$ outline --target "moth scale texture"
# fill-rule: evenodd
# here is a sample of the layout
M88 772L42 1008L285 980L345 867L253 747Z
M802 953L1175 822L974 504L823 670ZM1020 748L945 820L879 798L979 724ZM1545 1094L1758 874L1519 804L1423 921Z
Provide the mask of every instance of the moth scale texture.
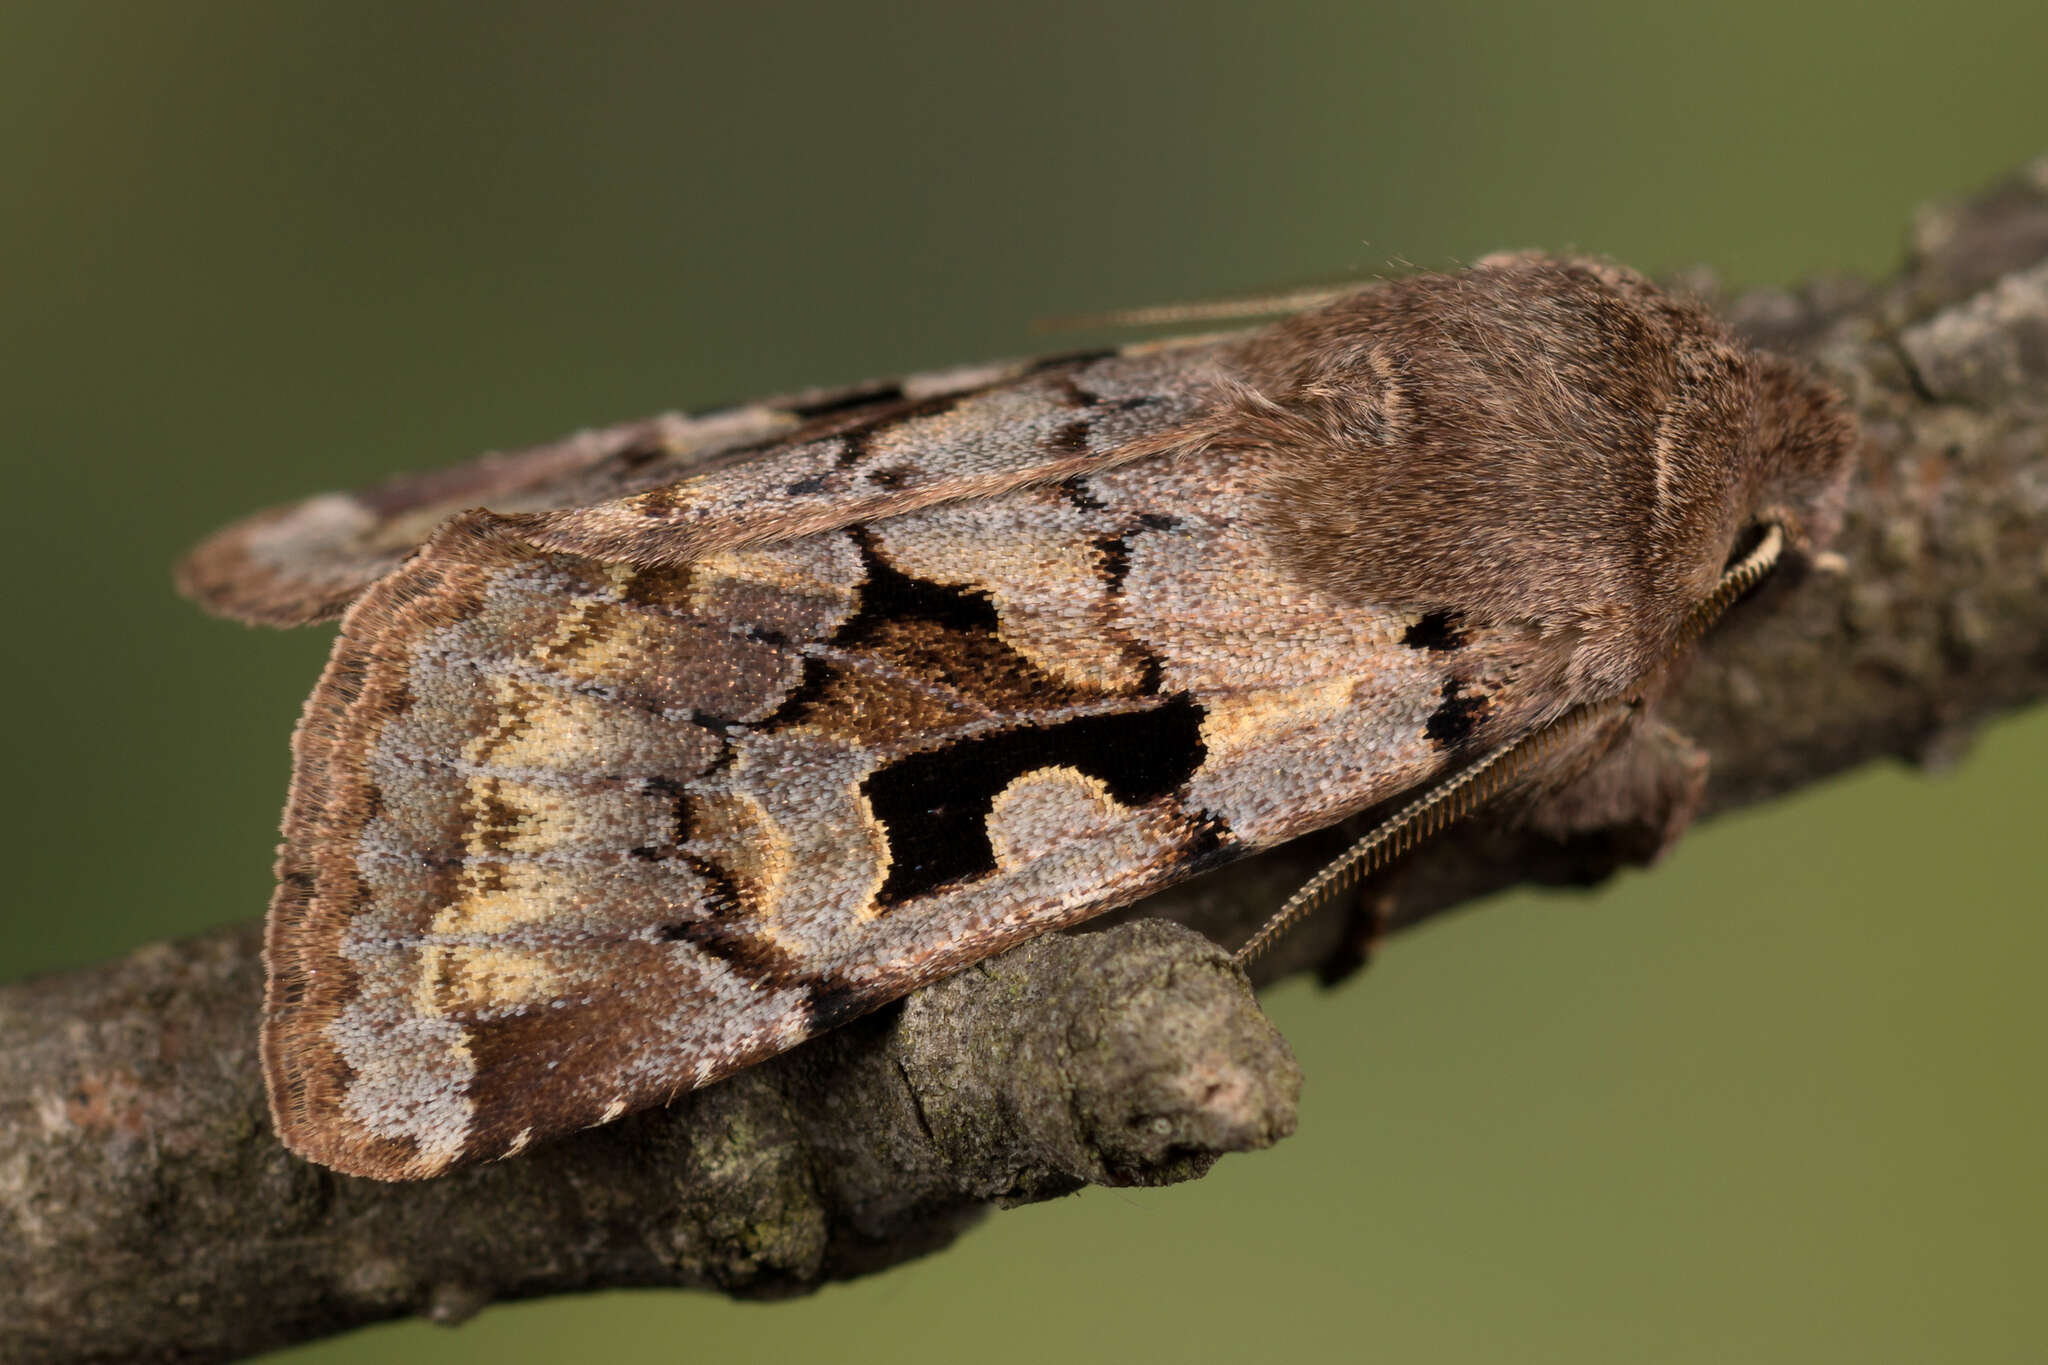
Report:
M347 1173L422 1178L670 1100L1001 950L1416 791L1587 704L1628 697L1648 712L1724 568L1768 524L1797 556L1822 553L1838 527L1856 433L1838 397L1789 362L1742 347L1703 309L1603 261L1512 254L1461 272L1391 280L1244 334L951 371L639 422L259 514L216 534L180 566L180 586L215 612L277 626L341 619L333 654L300 720L268 937L262 1052L276 1129L293 1151ZM1518 780L1518 808L1551 825L1634 819L1649 799L1674 837L1704 769L1653 726L1601 724Z

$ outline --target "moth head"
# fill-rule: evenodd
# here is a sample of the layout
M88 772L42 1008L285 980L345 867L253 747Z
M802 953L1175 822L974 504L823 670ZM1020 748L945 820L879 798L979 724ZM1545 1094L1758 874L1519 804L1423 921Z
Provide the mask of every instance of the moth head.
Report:
M1808 560L1829 547L1841 529L1848 486L1860 440L1855 421L1841 395L1792 362L1771 354L1756 355L1758 395L1751 438L1752 489L1750 499L1753 522L1781 526L1789 553Z

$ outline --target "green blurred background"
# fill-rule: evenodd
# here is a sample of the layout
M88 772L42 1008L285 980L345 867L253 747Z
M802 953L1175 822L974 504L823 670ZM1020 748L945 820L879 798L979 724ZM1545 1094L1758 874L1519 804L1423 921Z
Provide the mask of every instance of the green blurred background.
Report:
M327 633L267 634L203 618L170 595L167 567L201 533L258 505L663 408L1038 348L1030 319L1541 245L1590 247L1654 270L1705 260L1739 283L1891 266L1915 203L1972 187L2048 148L2048 9L2035 1L1514 5L846 5L13 3L0 12L0 169L13 190L0 230L6 471L6 896L0 978L65 967L260 912L293 721ZM495 1308L459 1331L403 1323L286 1354L297 1361L817 1358L852 1365L955 1352L993 1361L1367 1357L1430 1361L1998 1361L2042 1358L2047 1189L2041 1175L2046 711L1989 729L1972 757L1943 777L1876 769L1701 831L1660 868L1588 898L1519 896L1416 932L1338 993L1289 986L1269 999L1310 1077L1298 1137L1173 1191L1105 1192L997 1216L947 1254L800 1302L763 1307L655 1291Z

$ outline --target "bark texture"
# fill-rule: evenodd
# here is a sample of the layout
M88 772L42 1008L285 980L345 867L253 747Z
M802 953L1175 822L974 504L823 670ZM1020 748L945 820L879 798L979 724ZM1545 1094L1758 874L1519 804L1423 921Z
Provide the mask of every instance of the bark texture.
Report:
M12 1362L221 1361L406 1313L456 1321L494 1299L662 1283L759 1297L800 1291L942 1248L990 1205L1039 1200L1092 1184L1159 1184L1201 1175L1220 1154L1265 1146L1292 1131L1300 1073L1218 941L1239 941L1344 838L1335 833L1197 882L1101 931L1035 942L677 1104L501 1163L423 1184L383 1185L337 1176L289 1157L270 1134L254 1052L261 940L255 925L143 950L95 969L0 988L0 1358ZM2048 159L1976 199L1923 212L1903 271L1885 284L1836 279L1717 300L1752 341L1811 360L1853 398L1869 441L1841 549L1848 572L1816 575L1718 633L1664 713L1713 757L1707 813L1751 803L1879 756L1944 761L1984 718L2048 694ZM1427 850L1392 883L1308 922L1258 967L1259 979L1344 963L1367 938L1515 881L1592 881L1638 849L1612 839L1568 843L1478 826Z

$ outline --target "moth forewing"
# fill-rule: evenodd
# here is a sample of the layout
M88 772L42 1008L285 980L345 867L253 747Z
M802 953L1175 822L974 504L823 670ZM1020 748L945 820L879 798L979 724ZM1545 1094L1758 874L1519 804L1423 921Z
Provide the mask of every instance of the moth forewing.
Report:
M1756 364L1701 312L1608 265L1516 257L1461 275L1399 280L1242 338L1006 367L858 391L840 404L750 407L745 418L684 420L654 457L635 438L344 499L349 517L278 513L208 544L212 604L271 603L270 619L302 618L364 580L301 723L271 921L263 1050L275 1121L293 1149L349 1173L404 1179L510 1153L714 1080L1022 939L1075 923L1208 868L1415 792L1578 709L1632 695L1668 659L1742 526L1767 502L1800 534L1804 507L1840 483L1846 427L1823 390L1794 387L1806 418L1767 417ZM455 515L388 571L387 557L449 487L502 506Z

